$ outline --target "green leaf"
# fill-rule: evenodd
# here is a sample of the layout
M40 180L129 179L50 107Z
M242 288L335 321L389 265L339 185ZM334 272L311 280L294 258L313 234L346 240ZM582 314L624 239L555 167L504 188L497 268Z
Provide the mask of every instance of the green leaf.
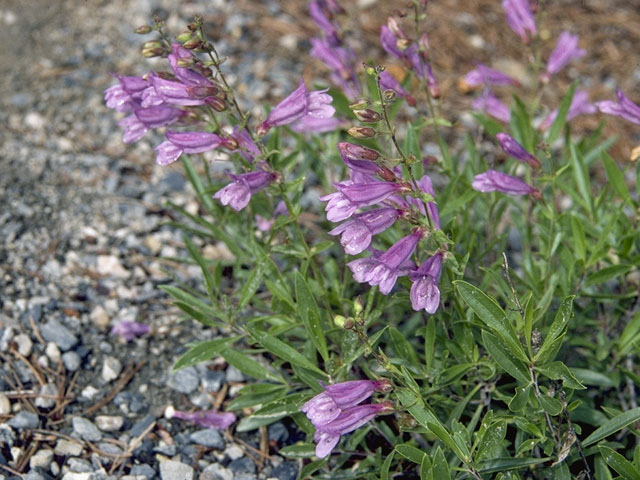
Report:
M478 464L479 473L485 474L522 468L544 463L550 460L549 456L541 458L498 458L487 460Z
M510 355L505 344L497 337L491 334L486 331L482 331L482 337L484 346L495 361L500 367L517 380L520 384L527 385L531 382L531 379L526 366L519 360Z
M524 410L528 403L531 390L531 385L516 387L516 393L509 402L508 407L512 412L519 412Z
M541 406L545 412L552 416L557 416L562 412L563 406L562 402L557 399L543 394L537 398Z
M250 384L249 386L242 388L237 397L232 400L226 407L226 410L240 410L246 408L264 405L280 398L284 397L287 393L287 387L281 384ZM249 387L266 387L268 388L252 389Z
M238 424L236 430L242 432L253 430L261 426L270 424L284 417L295 413L299 413L300 407L308 398L308 394L300 393L288 396L274 401L264 406L250 416L242 419Z
M430 457L427 455L423 455L422 462L420 466L420 480L434 480L433 466Z
M295 274L295 292L298 310L312 343L320 354L326 363L329 359L329 355L324 334L324 330L321 324L321 320L320 311L312 292L304 278L298 270Z
M434 480L447 480L451 478L450 472L449 465L447 461L441 448L437 447L436 451L433 456L433 476Z
M421 465L423 460L423 458L426 454L421 450L409 444L404 443L395 446L395 451L397 451L400 455L416 464Z
M614 388L618 385L618 381L617 377L611 377L599 372L581 368L572 368L572 372L582 384L596 386L603 388Z
M635 422L640 420L640 407L637 407L620 414L612 418L603 425L590 434L582 443L582 447L587 447L597 442Z
M207 210L211 212L215 211L213 200L211 195L207 194L201 179L189 157L186 155L182 155L181 160L187 176L200 200Z
M306 357L290 346L266 332L253 327L248 326L247 328L252 337L261 345L270 352L282 359L290 363L307 369L315 372L324 377L327 375L315 365L309 361Z
M256 361L235 349L227 348L219 352L228 363L236 368L243 373L254 378L262 380L269 380L279 382L285 382L281 375L272 372Z
M431 318L427 320L427 324L425 330L425 338L424 342L425 348L425 360L427 373L431 372L432 367L435 354L435 349L434 351L436 336L436 323L435 319Z
M272 294L283 302L287 305L293 310L295 310L295 304L287 287L283 285L280 281L273 281L268 278L264 280L267 288Z
M627 480L640 480L640 471L634 467L632 463L627 460L626 458L609 447L605 446L599 446L600 453L607 464Z
M427 426L429 430L435 434L448 448L450 448L463 463L468 463L470 459L470 455L466 444L461 444L455 441L453 436L449 432L440 422L434 423L429 422Z
M262 257L251 271L240 292L240 299L238 305L238 310L241 310L245 307L255 294L262 282L263 277L266 271L270 261L267 257Z
M572 143L569 145L571 154L571 164L574 171L574 177L579 191L582 196L585 203L588 207L589 214L593 216L593 201L591 191L591 187L588 172L584 160L574 144Z
M587 244L585 235L584 230L581 223L575 215L571 215L571 223L572 239L572 243L577 259L586 262L587 256Z
M209 304L185 291L177 287L166 285L160 285L159 288L167 293L175 299L197 310L206 315L217 318L224 318L222 312Z
M185 235L183 237L186 247L190 255L200 267L205 280L205 284L207 288L207 292L212 302L214 301L215 295L215 281L207 262L201 254L198 248L194 245L189 236Z
M537 366L536 370L540 373L549 378L555 380L562 380L564 388L568 388L581 390L586 388L571 371L565 364L559 361L555 361L543 366Z
M232 337L230 338L225 338L212 340L199 343L191 348L183 355L178 359L173 368L174 371L194 365L198 363L206 361L217 355L225 348L228 343L235 341L241 337Z
M391 451L391 453L387 455L382 465L380 473L380 480L389 480L389 470L392 462L395 455L395 451Z
M327 463L327 459L322 459L311 462L303 467L300 471L299 478L303 479L307 479L311 475L318 470Z
M296 444L287 446L280 449L278 453L286 458L311 458L315 456L315 445L310 443L296 443Z
M503 448L503 443L506 435L507 427L506 422L498 420L485 429L481 439L478 440L478 449L475 458L476 461L480 461L496 457Z
M549 330L542 346L534 358L535 363L543 364L554 359L561 345L568 328L568 325L573 315L572 309L574 296L570 296L565 298L563 302L556 313L554 320Z
M474 286L464 281L453 281L460 295L492 333L496 334L504 343L507 347L510 353L524 362L528 362L528 358L524 350L522 345L518 339L512 326L501 307L498 305L496 301Z
M558 138L566 122L566 118L577 86L577 82L573 82L568 91L564 96L562 100L556 116L549 130L546 141L551 144Z
M629 205L634 205L623 175L612 158L607 153L603 151L601 156L606 172L609 181L618 195Z
M637 313L632 319L625 327L623 331L618 340L619 350L620 348L619 355L624 356L628 354L633 345L640 341L640 336L638 335L640 331L640 313Z
M418 364L417 356L413 348L404 335L395 327L391 326L388 331L391 340L391 344L395 352L396 356L405 360L414 365Z
M612 265L601 269L588 275L585 281L585 286L599 285L606 282L611 279L620 277L630 271L632 267L631 265L623 264L616 265Z

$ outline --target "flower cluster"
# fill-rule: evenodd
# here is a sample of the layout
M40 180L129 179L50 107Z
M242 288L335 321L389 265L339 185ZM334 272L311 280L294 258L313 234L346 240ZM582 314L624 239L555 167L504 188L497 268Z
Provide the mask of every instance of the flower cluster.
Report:
M341 435L351 432L373 419L375 416L393 411L393 405L389 402L385 402L370 404L360 404L371 396L375 392L388 392L391 388L391 381L384 379L375 381L365 380L348 381L332 385L324 385L324 391L306 402L301 408L316 429L314 440L316 444L316 457L323 458L328 456L338 443Z

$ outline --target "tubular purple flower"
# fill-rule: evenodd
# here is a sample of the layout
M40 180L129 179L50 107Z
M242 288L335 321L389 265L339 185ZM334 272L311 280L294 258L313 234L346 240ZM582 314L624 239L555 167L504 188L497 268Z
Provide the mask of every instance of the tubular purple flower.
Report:
M183 106L193 106L202 105L206 103L203 98L197 98L190 94L188 88L189 86L179 81L167 80L153 73L149 75L150 87L146 88L142 93L142 106L146 107L158 105L165 103Z
M351 255L356 255L362 252L368 248L374 235L381 233L391 226L399 216L401 211L394 208L383 208L372 210L355 215L352 219L327 232L331 235L336 235L341 234L341 243L347 253Z
M483 111L494 118L508 124L510 121L510 112L509 108L489 91L486 91L483 95L474 100L472 107L476 110Z
M235 139L238 144L238 149L240 153L248 162L252 162L261 155L259 148L255 143L249 133L246 129L241 129L236 125L233 129L232 137Z
M397 183L385 182L376 182L378 181L364 184L355 184L346 186L338 184L337 186L339 190L346 198L355 203L360 207L373 205L381 202L392 194L397 193L406 189L403 185Z
M173 413L172 417L191 422L203 428L220 429L225 429L227 428L236 421L236 416L230 412L219 412L215 410L204 411L189 413L175 410Z
M474 190L482 192L490 192L497 191L515 196L522 195L530 195L536 198L540 198L540 192L520 179L504 173L493 170L488 171L475 176L472 186Z
M239 211L246 207L250 201L251 195L263 189L276 179L275 174L260 170L251 172L239 175L227 174L233 181L213 195L213 198L219 199L222 204L231 206L234 210Z
M507 21L510 27L516 34L520 36L523 41L527 43L536 35L537 31L535 20L530 7L529 0L503 0L502 3L503 10L505 11Z
M310 1L309 8L309 12L312 19L331 43L332 45L336 46L340 44L340 41L338 33L339 27L327 17L327 12L330 13L325 1L319 0Z
M351 271L355 280L360 283L369 283L371 286L378 285L381 293L386 295L390 292L401 273L399 269L402 264L410 258L422 237L422 232L415 232L403 238L390 247L388 250L377 257L363 258L352 261L347 264Z
M122 119L118 124L124 129L123 138L123 143L132 143L141 139L149 129L170 125L177 121L184 113L180 110L163 105L146 108L142 108L134 105L132 114Z
M595 105L589 102L589 96L587 92L583 90L575 91L570 107L568 111L566 120L569 121L579 115L596 113L597 109ZM554 121L558 113L558 109L554 109L543 121L539 127L543 131L548 129Z
M143 78L135 76L125 76L113 75L119 80L119 84L111 86L105 90L105 100L106 106L119 112L131 112L141 98L143 90L149 87L149 83Z
M167 56L174 74L178 79L178 80L186 85L197 86L211 86L214 84L202 74L189 68L181 67L177 64L179 60L192 59L197 59L190 50L184 48L178 43L172 43L172 53Z
M183 132L167 131L166 136L167 140L158 145L155 149L158 153L156 159L156 163L163 166L171 163L175 161L184 153L189 154L200 153L214 149L225 144L225 139L213 133L205 132Z
M316 118L327 118L332 117L335 112L335 108L330 105L332 101L332 97L324 92L327 90L309 92L306 87L302 79L298 88L276 106L270 113L265 121L258 127L257 131L258 135L264 135L271 127L291 124L308 116Z
M476 68L466 74L464 81L468 87L477 87L485 85L488 86L504 86L511 85L516 86L520 85L520 82L506 74L496 69L491 68L481 63L477 63Z
M546 71L541 76L541 80L544 82L548 82L551 76L563 69L570 61L580 58L586 54L586 50L578 48L578 36L574 35L567 31L563 31L559 36L556 46L550 56L547 65Z
M142 323L130 321L122 321L113 326L111 333L113 335L118 335L127 342L133 340L134 338L142 336L149 333L151 329L149 325Z
M352 216L358 208L358 204L351 201L343 194L339 191L337 191L320 197L320 200L328 202L324 209L327 213L327 220L334 222L338 222L347 219ZM351 184L351 182L347 183L348 181L341 185Z
M402 59L406 58L405 52L398 48L398 39L394 33L384 24L381 28L380 39L381 45L386 52L391 55L397 58Z
M538 168L541 166L540 162L519 143L512 137L506 133L500 132L496 136L503 151L510 156L530 165L534 168Z
M361 92L356 73L353 67L353 54L346 48L331 44L327 39L313 38L311 40L312 48L311 55L323 62L332 71L331 76L332 82L340 87L348 97L353 98L360 94Z
M343 127L345 125L343 121L335 117L325 118L320 118L309 116L305 116L291 125L292 130L299 133L322 133L331 132Z
M414 97L409 94L396 79L393 75L386 71L380 72L380 86L382 90L392 90L400 97L405 99L409 105L414 106L416 105L416 101Z
M440 298L440 293L438 284L441 274L443 253L437 253L424 262L419 269L409 274L410 279L413 283L410 292L410 297L413 309L417 311L425 309L429 314L434 314L439 306Z
M339 142L338 147L342 159L347 167L353 171L357 171L371 175L377 174L380 168L376 162L374 161L381 157L378 152L369 148L347 142Z
M436 229L440 229L441 227L440 219L439 214L439 210L435 202L427 202L427 208L431 219ZM424 192L430 195L435 198L435 192L433 188L432 181L428 175L424 175L417 183L419 188ZM418 202L421 212L425 215L424 208L422 202Z
M621 117L630 122L640 125L640 106L634 103L619 89L616 89L617 102L609 101L605 101L597 102L596 105L600 112L607 114Z

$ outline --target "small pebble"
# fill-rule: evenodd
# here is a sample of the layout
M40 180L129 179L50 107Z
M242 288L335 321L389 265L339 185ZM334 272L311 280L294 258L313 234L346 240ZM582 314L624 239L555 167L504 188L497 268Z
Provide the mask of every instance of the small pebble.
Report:
M75 433L85 440L94 442L99 440L102 438L102 434L98 428L89 420L85 418L81 417L74 417L72 421L73 429Z
M213 463L205 468L202 472L200 476L199 480L234 480L234 475L232 471L228 469L217 463Z
M57 345L53 342L48 342L45 351L46 356L50 359L50 361L56 364L61 360L61 354L60 350Z
M231 365L230 364L227 368L226 373L226 381L229 382L240 382L244 381L244 375L238 369Z
M218 392L223 384L225 377L224 372L207 370L202 376L201 381L202 386L205 391L210 392Z
M118 378L122 370L122 364L119 359L111 356L105 356L102 371L102 377L105 382L110 382Z
M27 357L31 354L33 347L33 343L31 339L28 335L22 333L15 336L13 340L17 345L18 352L23 356Z
M38 415L34 413L26 411L20 411L17 415L6 422L10 427L17 429L34 429L38 427L40 422Z
M296 464L292 462L283 462L283 463L275 467L272 471L271 475L279 480L296 480L298 476L298 468Z
M110 432L119 431L122 427L125 419L121 416L116 416L98 415L94 420L95 425L101 430L105 432Z
M149 414L134 424L130 431L130 435L133 437L137 437L143 434L151 424L155 421L155 417L153 415Z
M83 445L77 442L64 439L59 439L56 444L54 451L55 455L68 456L77 456L81 454L83 450Z
M181 393L189 394L193 392L197 389L200 382L197 371L194 367L188 367L177 371L172 374L167 383L168 387Z
M160 461L160 475L162 480L192 480L194 477L194 471L192 467L181 462L170 460L163 461Z
M109 316L105 309L101 305L97 305L91 312L90 315L90 319L93 324L100 330L106 330L109 325Z
M243 451L238 445L234 444L232 444L225 449L224 454L229 458L232 460L235 460L244 456L244 452Z
M11 412L11 403L9 399L5 394L1 393L0 394L0 415L9 415Z
M93 400L100 392L100 390L95 387L91 385L86 386L81 392L81 396L86 399L89 400Z
M256 468L255 464L250 458L246 457L242 457L232 461L229 463L228 468L236 474L245 472L250 473L254 473Z
M89 461L81 458L72 458L67 459L67 465L72 472L82 473L85 472L93 472L93 467Z
M65 473L61 480L96 480L98 477L92 472L83 472L81 473L68 471L70 472Z
M35 452L30 458L29 463L30 468L36 468L38 467L47 470L52 463L54 454L53 450L49 449L42 449Z
M40 389L39 396L35 398L35 403L36 407L40 408L47 409L53 408L56 404L58 390L56 385L52 383L48 383L43 385Z
M153 468L146 464L135 464L131 469L130 474L140 477L144 477L149 480L150 480L156 476L156 472Z
M195 432L190 435L190 440L196 444L211 448L220 449L224 448L224 443L221 435L218 430L210 429L204 429Z
M81 365L81 357L76 352L72 351L67 351L62 356L62 360L65 366L68 371L73 372L79 369Z
M40 332L44 339L49 342L53 342L63 351L71 350L78 342L78 338L65 326L57 320L53 319L41 327Z

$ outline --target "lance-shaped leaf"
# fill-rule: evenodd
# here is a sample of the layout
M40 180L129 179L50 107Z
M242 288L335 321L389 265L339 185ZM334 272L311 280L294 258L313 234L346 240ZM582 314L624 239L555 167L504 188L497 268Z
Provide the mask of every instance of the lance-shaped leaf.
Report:
M573 315L572 308L574 296L567 296L560 306L542 346L534 358L536 363L542 365L554 359L563 342L570 321Z
M321 323L320 311L312 292L303 276L298 272L295 273L295 291L298 310L312 343L320 354L325 362L329 361L329 356L323 329Z
M587 447L597 442L635 422L640 420L640 407L636 407L613 417L589 435L582 443L582 447Z

